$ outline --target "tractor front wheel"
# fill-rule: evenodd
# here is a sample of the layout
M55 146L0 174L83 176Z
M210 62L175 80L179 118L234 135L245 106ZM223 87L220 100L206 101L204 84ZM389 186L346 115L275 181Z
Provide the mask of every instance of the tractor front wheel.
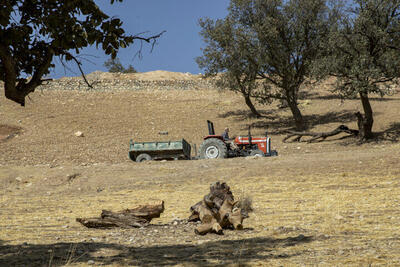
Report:
M209 138L211 139L206 139L201 145L199 149L201 159L225 158L227 158L227 146L222 140L215 138Z
M250 156L265 157L265 156L264 152L258 149L254 150L253 149L250 153Z

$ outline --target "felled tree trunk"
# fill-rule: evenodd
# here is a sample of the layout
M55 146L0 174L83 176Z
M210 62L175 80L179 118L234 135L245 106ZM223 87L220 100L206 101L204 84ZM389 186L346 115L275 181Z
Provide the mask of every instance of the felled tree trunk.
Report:
M159 218L161 213L164 211L164 201L161 201L161 203L154 205L142 205L137 207L133 209L127 209L119 212L115 212L104 210L102 212L100 218L77 218L76 221L80 223L89 228L108 228L119 227L123 228L142 227L147 226L153 218Z
M197 203L190 208L192 213L188 221L196 221L200 220L202 224L195 229L195 233L198 234L203 235L211 232L219 234L223 234L223 229L228 229L228 228L240 230L243 229L243 220L248 217L248 212L251 211L251 207L246 208L242 207L235 201L232 193L228 185L225 183L216 182L210 186L210 193L204 196L203 200Z
M359 132L358 130L349 129L346 125L340 125L339 127L332 131L328 132L322 132L318 133L310 132L303 132L289 131L289 133L283 140L284 143L288 141L289 139L293 137L292 142L296 142L294 141L300 142L302 137L304 136L308 136L312 137L305 142L311 143L318 140L324 140L328 137L329 137L342 133L347 133L351 135L349 136L356 136L360 133Z

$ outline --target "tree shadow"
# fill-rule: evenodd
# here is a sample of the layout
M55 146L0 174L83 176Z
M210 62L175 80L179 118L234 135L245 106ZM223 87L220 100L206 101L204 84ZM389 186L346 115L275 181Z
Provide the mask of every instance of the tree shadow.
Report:
M323 114L319 114L307 115L303 116L304 120L305 120L307 125L307 129L313 128L314 126L332 123L338 123L343 124L357 120L354 114L354 111L348 110L344 110L342 111L330 112ZM270 121L259 121L252 124L251 126L255 128L267 129L272 134L281 134L285 133L289 130L292 130L294 126L294 121L291 116L281 117L276 116L274 120ZM245 129L246 127L242 128Z
M309 98L307 99L314 100L341 100L345 101L350 100L360 100L359 97L349 98L344 98L334 94L330 95L323 95L316 94L309 96ZM374 97L369 97L370 102L371 101L384 102L395 101L399 101L400 99L400 98L396 98Z
M398 142L400 138L400 122L396 122L398 123L392 123L389 127L389 128L383 131L375 133L375 136L378 141L383 141Z
M235 117L240 120L244 120L250 118L256 118L257 116L252 113L249 109L240 109L242 110L229 111L222 114L219 114L218 117L221 118ZM256 110L261 114L261 118L275 119L274 118L274 116L269 116L275 112L272 110Z
M246 263L253 260L263 260L277 258L287 258L299 255L299 253L291 254L279 253L278 249L290 246L294 246L313 241L313 237L309 236L299 235L299 236L280 239L266 238L262 237L236 240L223 240L205 243L198 245L187 244L177 245L168 245L145 247L126 246L118 244L96 243L85 242L81 243L61 243L42 245L27 244L17 245L0 245L0 266L59 266L71 263L88 263L90 260L92 265L115 264L149 266L153 266L185 264L202 265L228 264Z

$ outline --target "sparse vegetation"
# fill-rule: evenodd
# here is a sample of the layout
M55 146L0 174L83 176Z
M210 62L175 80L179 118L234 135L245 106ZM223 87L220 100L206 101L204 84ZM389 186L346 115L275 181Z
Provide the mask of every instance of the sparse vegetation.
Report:
M137 72L135 68L131 65L130 65L126 68L122 65L118 57L116 58L111 58L104 62L104 66L107 68L108 72L113 73L135 73Z
M360 98L364 114L357 112L359 136L362 141L373 138L372 129L374 121L372 107L369 100L371 94L382 96L393 93L393 86L398 83L400 75L400 27L398 21L400 17L400 2L391 0L362 0L335 2L320 0L292 0L288 1L272 0L232 0L229 9L229 15L224 19L215 20L204 19L199 22L202 28L201 34L206 44L202 56L197 59L199 66L205 70L207 75L218 75L219 86L242 94L253 115L262 116L252 103L252 99L264 104L268 104L277 99L284 102L291 110L297 130L304 130L307 126L298 104L301 89L306 82L313 80L320 82L333 76L336 78L334 92L344 98Z
M273 100L281 100L286 101L292 113L297 131L306 129L306 123L298 106L299 92L310 72L313 60L315 60L322 41L327 35L330 23L329 10L324 0L295 0L287 1L265 0L232 0L229 9L229 14L225 19L214 21L207 19L199 21L202 28L201 34L207 45L203 50L203 56L197 59L199 66L205 69L208 75L224 72L219 83L230 90L241 92L254 115L260 116L251 103L251 97L255 98L261 103L269 103Z

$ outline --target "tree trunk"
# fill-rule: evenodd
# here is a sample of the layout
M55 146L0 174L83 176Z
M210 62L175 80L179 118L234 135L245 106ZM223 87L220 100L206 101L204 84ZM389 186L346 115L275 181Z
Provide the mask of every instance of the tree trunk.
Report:
M358 121L358 125L360 134L359 136L361 140L365 140L370 139L373 137L372 131L373 123L373 113L372 108L370 104L369 98L367 93L360 93L360 97L365 115L363 116L360 112L356 113L356 114Z
M115 212L104 210L102 212L100 218L77 218L76 221L80 223L89 228L106 228L119 227L123 228L140 227L147 226L153 218L159 218L161 213L164 211L164 201L162 201L158 204L154 205L148 205L140 206L136 208L132 209L127 209L119 212Z
M303 117L296 101L297 100L293 100L289 97L287 97L287 102L289 106L293 116L295 122L296 130L301 131L305 130L305 123Z
M262 115L258 112L253 104L249 95L243 94L244 96L246 105L249 107L253 115L254 115L258 118L262 117Z

